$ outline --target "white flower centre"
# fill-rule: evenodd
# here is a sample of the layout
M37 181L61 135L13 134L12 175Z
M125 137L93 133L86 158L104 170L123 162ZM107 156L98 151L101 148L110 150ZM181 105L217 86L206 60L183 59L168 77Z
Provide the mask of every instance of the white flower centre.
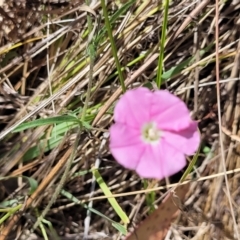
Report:
M142 128L142 138L144 142L149 143L157 143L159 140L161 136L161 132L157 127L156 123L152 122L145 124L144 125Z

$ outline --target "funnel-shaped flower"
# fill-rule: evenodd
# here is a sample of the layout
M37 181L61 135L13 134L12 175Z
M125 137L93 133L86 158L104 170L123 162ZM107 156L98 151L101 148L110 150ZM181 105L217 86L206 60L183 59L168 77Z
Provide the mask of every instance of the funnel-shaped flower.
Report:
M183 101L166 90L159 90L152 92L146 88L141 87L136 89L127 91L120 99L116 105L114 112L114 119L115 123L110 127L110 150L115 159L122 165L127 168L136 171L142 178L152 178L161 179L176 173L186 165L186 160L185 155L192 155L198 148L200 141L200 136L197 127L197 123L191 119L189 111Z

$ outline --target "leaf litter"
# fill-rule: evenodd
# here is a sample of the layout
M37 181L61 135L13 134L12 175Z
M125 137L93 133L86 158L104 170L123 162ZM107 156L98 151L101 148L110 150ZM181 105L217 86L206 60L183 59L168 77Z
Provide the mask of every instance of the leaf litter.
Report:
M12 239L19 235L23 239L41 239L45 230L50 240L54 234L49 225L43 225L31 234L31 230L37 219L35 208L40 212L44 210L61 178L63 170L59 162L64 164L76 138L76 126L69 123L62 125L60 132L58 125L36 126L21 133L13 133L3 134L23 117L28 115L27 121L43 118L60 116L76 109L83 107L87 84L88 60L85 56L87 44L86 31L86 13L78 9L83 1L77 0L72 4L62 2L50 4L48 10L54 9L53 13L40 10L35 16L42 16L26 26L20 18L24 13L15 14L10 1L4 1L0 7L4 12L3 16L10 25L5 28L1 36L0 123L0 157L0 171L1 179L0 203L6 203L10 200L18 200L15 204L22 204L22 209L14 215L11 232L7 228L12 220L10 216L1 225L0 239ZM202 145L211 149L211 157L207 153L201 152L193 173L189 176L192 181L186 197L177 205L181 212L166 233L171 239L235 239L232 220L225 189L225 185L222 176L195 183L194 179L221 173L218 137L218 129L216 91L215 85L200 86L215 81L214 34L214 1L189 1L172 1L169 11L168 34L169 40L165 48L165 56L164 68L166 72L176 66L181 66L168 73L163 86L175 93L194 111L194 118L199 121L199 125L202 136ZM81 202L89 200L89 196L97 197L104 195L99 187L94 192L90 193L92 174L88 171L95 162L104 131L108 130L111 123L112 106L117 98L113 99L114 94L120 95L120 87L115 74L116 68L111 54L108 50L106 37L103 33L96 44L99 52L94 65L94 83L88 108L89 124L99 130L85 129L81 134L75 157L68 176L63 187ZM162 13L157 1L152 1L145 6L136 1L126 6L122 0L117 3L109 1L108 8L110 15L115 13L113 27L118 34L115 39L118 47L119 57L123 66L127 85L131 87L148 84L156 77L156 63L162 18ZM230 81L239 77L239 21L238 12L240 5L237 1L226 1L221 3L219 27L220 59L220 79L229 81L221 84L222 120L225 129L224 142L226 149L226 162L227 170L239 169L239 142L235 136L239 136L239 81ZM82 239L84 230L84 220L86 216L86 209L60 194L44 219L51 223L60 239ZM131 192L142 188L141 180L133 172L122 169L113 159L106 144L101 153L102 162L99 171L113 194ZM127 215L138 220L136 225L148 217L146 203L140 200L145 194L135 193L131 195L115 198ZM112 226L111 222L96 214L92 214L89 235L89 239L120 239L119 232ZM234 172L229 175L230 190L236 218L239 223L239 174ZM93 200L93 208L116 222L121 222L106 200ZM25 178L15 178L20 175L34 179L42 189L34 196L26 196L31 188ZM156 182L157 186L178 182L181 176L177 175L166 181ZM161 198L165 191L156 191L156 202L161 208ZM28 155L28 161L22 161L29 150L38 148L37 154ZM101 16L101 6L97 4L91 7ZM48 145L51 137L57 140L57 145ZM17 34L12 33L21 26L25 26ZM99 18L99 24L103 28L103 20ZM46 4L39 1L42 10ZM194 33L197 37L198 45L194 40ZM203 51L198 59L197 51ZM53 96L49 88L49 81L53 91ZM28 9L31 15L35 9ZM95 137L89 139L89 132ZM188 65L180 65L186 60ZM98 115L98 121L92 121ZM1 212L1 219L6 215ZM23 4L19 9L25 9ZM128 226L128 230L135 230Z

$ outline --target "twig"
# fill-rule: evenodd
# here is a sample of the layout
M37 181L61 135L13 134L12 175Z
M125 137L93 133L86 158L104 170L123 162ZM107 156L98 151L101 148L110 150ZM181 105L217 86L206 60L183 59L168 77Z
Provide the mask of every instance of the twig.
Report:
M84 221L84 236L83 240L88 239L88 234L91 218L91 211L88 209L91 209L93 205L93 201L90 201L88 205L87 216ZM104 133L103 135L103 139L100 145L99 149L99 153L97 158L95 162L94 168L98 169L100 167L101 161L101 153L109 135L109 133ZM93 174L92 179L91 190L89 198L91 199L94 193L96 184L96 180Z
M216 42L215 46L216 54L216 79L217 99L218 114L219 130L219 137L221 152L222 167L223 169L226 187L226 190L232 217L234 224L235 232L237 236L237 240L239 237L238 229L235 216L231 199L230 188L229 189L228 178L226 172L226 163L224 147L223 140L222 128L221 109L220 89L220 85L219 81L220 79L219 58L219 11L219 1L217 0L215 2L215 36Z

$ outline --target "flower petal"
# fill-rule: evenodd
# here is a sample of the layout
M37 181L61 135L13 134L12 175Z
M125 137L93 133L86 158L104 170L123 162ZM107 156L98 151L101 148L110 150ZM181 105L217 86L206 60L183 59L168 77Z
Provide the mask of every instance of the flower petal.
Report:
M131 145L134 145L142 143L141 137L141 133L139 129L128 127L127 125L120 123L116 123L112 125L109 130L110 132L110 148L115 147L123 147Z
M150 145L146 147L144 152L137 166L136 171L141 177L145 178L149 178L162 179L166 177L170 176L176 173L182 169L186 164L186 160L184 154L180 152L175 149L162 139L158 145Z
M143 142L142 142L140 134L138 129L128 127L125 124L117 123L113 125L112 125L110 129L110 150L116 161L122 165L126 168L134 170L136 167L140 159L145 147Z
M160 130L167 130L178 131L187 128L190 124L192 122L189 111L185 103L180 99L169 92L165 90L158 90L153 93L152 98L151 113L151 117L157 124Z
M126 168L134 170L142 177L147 178L153 178L162 179L178 172L186 165L186 161L185 154L191 155L196 151L200 143L200 138L196 122L192 121L189 111L183 101L169 92L164 90L159 90L152 92L146 88L141 87L136 89L127 91L120 99L116 105L114 112L114 119L116 123L110 127L110 150L115 159ZM151 142L143 142L142 129L146 124L156 124L158 125L156 131L160 130L162 134L159 141Z
M163 134L162 138L170 145L177 150L187 155L191 155L195 153L198 148L200 143L200 135L197 128L197 124L196 122L192 122L190 126L186 129L176 132L165 131Z
M116 161L124 167L131 170L135 170L138 164L145 147L144 145L140 144L141 145L136 145L121 147L115 147L111 148L111 152L114 157Z
M139 88L131 90L129 90L123 95L122 96L116 105L114 112L114 119L115 121L120 123L124 123L129 126L136 128L140 128L143 124L149 121L150 117L149 109L151 105L151 100L152 92L146 88L140 87Z

